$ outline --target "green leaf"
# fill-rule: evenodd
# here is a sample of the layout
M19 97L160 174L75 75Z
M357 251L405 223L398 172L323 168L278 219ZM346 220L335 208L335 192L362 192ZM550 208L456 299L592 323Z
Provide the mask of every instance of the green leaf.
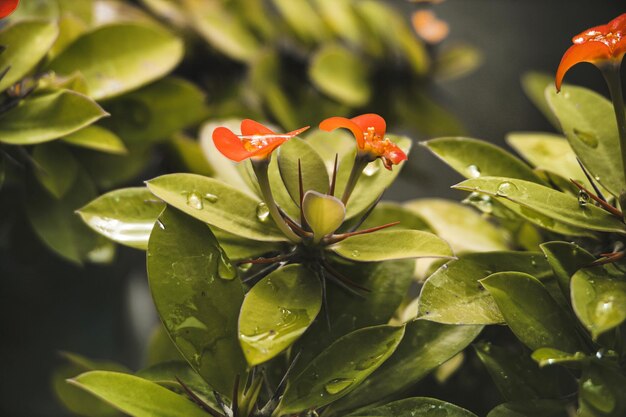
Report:
M147 269L150 286L156 307L168 333L184 357L199 374L216 390L228 398L232 393L236 375L244 376L245 372L245 359L238 343L237 321L243 298L243 289L239 280L233 280L234 267L229 263L209 229L203 223L168 207L159 219L163 227L154 228L149 241L147 257Z
M551 348L541 348L534 351L531 356L539 365L541 367L552 365L562 365L574 368L580 368L580 364L588 361L589 358L581 352L570 353Z
M73 155L68 151L66 147L58 143L46 143L35 146L32 156L36 164L35 175L39 182L56 198L62 198L72 186L76 180L78 173L78 165Z
M401 204L392 202L379 202L361 226L361 229L366 229L383 225L398 221L401 222L397 225L390 228L392 229L398 229L421 230L429 232L433 232L432 226L419 214Z
M149 367L165 362L180 361L184 359L181 355L176 346L169 337L162 323L158 323L154 328L147 344L144 363Z
M571 294L572 306L577 316L583 324L591 333L594 340L604 333L621 325L626 319L626 281L624 277L624 272L614 264L580 269L571 277Z
M549 88L556 89L555 84L555 79L553 74L549 74L537 72L527 72L522 77L522 86L526 95L556 129L560 128L559 121L551 109L546 97L546 92Z
M554 400L540 400L536 400L504 403L499 405L490 411L487 417L569 417L564 403Z
M132 417L206 417L206 413L199 407L185 397L174 393L153 382L131 375L113 372L99 371L93 371L81 375L70 381L74 385L92 394Z
M575 352L581 349L581 343L571 318L559 307L540 281L528 274L521 272L498 272L479 281L489 292L495 300L506 322L515 335L533 351L542 347L551 347L568 352Z
M143 250L147 249L149 237L155 223L165 207L164 203L154 197L152 193L143 187L135 187L116 190L102 195L77 211L85 223L95 231L108 238L118 243Z
M418 258L426 257L431 258L449 258L454 256L452 250L446 241L431 233L417 230L384 230L377 232L353 236L331 246L330 250L350 260L361 262L371 262L395 259Z
M341 398L352 391L384 362L394 351L402 339L405 327L377 326L357 330L337 340L312 361L308 365L301 373L290 379L286 390L278 407L281 414L294 414L308 409L322 407Z
M110 189L124 186L129 183L133 182L137 182L138 177L147 169L148 164L152 161L153 153L151 147L139 146L129 146L127 155L119 155L99 152L83 149L77 149L78 158L94 180L100 189Z
M111 130L129 143L143 143L164 140L183 129L200 122L208 115L205 94L195 85L183 79L172 77L167 77L140 89L107 102L106 107L113 117L104 121L104 126Z
M481 140L459 137L433 139L421 143L441 159L466 178L492 177L509 177L534 182L539 184L543 183L530 167L520 160L501 148Z
M597 259L584 249L574 243L554 241L541 244L540 247L544 253L552 269L561 289L565 295L569 298L570 290L570 279L578 270L589 265Z
M280 175L289 194L298 207L300 204L300 195L298 163L300 162L302 174L303 190L305 192L313 190L323 194L328 193L329 187L329 180L327 171L324 162L319 155L307 142L297 138L293 138L280 147L277 158Z
M478 252L504 250L508 249L507 238L504 232L496 227L483 216L476 211L468 207L452 201L441 199L420 199L410 201L404 204L406 208L418 214L428 222L436 234L449 243L455 252ZM456 219L452 223L450 219Z
M239 337L240 343L249 365L253 366L265 362L274 357L293 344L306 330L316 317L320 310L322 301L322 290L319 278L306 267L302 265L289 265L275 271L260 281L246 294L239 317Z
M483 53L476 47L472 45L464 43L455 43L451 45L444 45L437 55L437 62L433 65L434 69L433 74L437 81L447 82L464 77L473 72L480 67L483 61Z
M46 246L65 259L77 264L81 264L87 259L89 254L99 246L98 236L91 231L79 218L74 211L94 198L97 194L94 184L83 172L79 172L74 183L62 199L54 198L37 184L29 184L25 198L26 210L29 220L36 234Z
M509 178L497 177L482 177L465 181L452 187L454 188L467 191L483 193L499 199L512 202L520 206L522 212L527 208L556 221L579 228L607 232L626 233L626 227L622 221L606 211L591 204L580 204L577 198L572 196L532 182ZM549 224L546 220L544 223Z
M324 21L334 33L334 34L343 39L348 43L355 46L360 46L364 41L364 35L361 23L354 12L353 5L350 0L314 0L316 7Z
M44 58L55 41L59 33L58 25L52 20L34 19L36 20L29 20L19 21L3 29L0 33L0 45L7 47L0 55L0 74L8 67L11 68L0 81L0 91L3 91L23 78Z
M314 234L314 241L319 242L326 236L335 232L342 224L345 218L346 209L343 203L337 198L329 195L321 194L315 191L308 191L304 196L302 206L302 211L307 222Z
M362 410L349 414L349 417L426 417L430 416L447 417L477 417L475 414L453 404L432 398L420 397L408 398L372 408Z
M226 184L214 179L192 174L171 174L158 177L147 182L148 189L155 195L174 207L202 221L236 235L259 241L282 241L286 239L266 214L265 205L259 200Z
M599 183L616 196L620 195L625 183L621 158L616 150L620 147L616 121L612 104L602 96L590 90L580 87L564 86L560 94L557 94L556 89L548 87L545 92L547 100L553 112L559 120L561 127L571 146L578 157Z
M319 90L338 101L354 107L364 106L370 99L371 93L367 63L359 56L345 47L335 44L330 44L323 47L313 56L309 70L309 76L312 82Z
M17 107L3 114L0 118L0 142L13 145L31 145L56 139L70 134L83 128L108 115L99 105L87 97L69 90L60 90L52 93L26 99Z
M579 406L578 415L586 417L622 417L626 412L626 400L624 397L624 386L626 386L626 378L620 370L600 364L593 363L585 369L580 379L579 394Z
M272 0L273 4L280 13L291 30L306 44L312 44L317 42L321 42L328 39L329 35L326 25L310 2L303 0ZM306 15L306 19L302 18Z
M71 134L62 139L63 141L71 145L85 148L112 154L126 154L128 151L120 138L113 133L99 126L92 125Z
M195 174L213 177L215 173L214 169L209 163L204 156L198 141L189 137L181 133L179 133L172 136L167 144L169 148L173 158L183 171L187 171Z
M461 326L445 325L422 320L415 320L407 324L404 338L392 356L375 372L351 394L329 408L329 414L340 415L345 411L354 410L380 401L405 390L427 375L433 370L457 354L470 344L482 330L482 326Z
M287 249L285 242L263 242L247 239L224 231L215 227L211 227L211 228L220 245L231 260L249 260L273 252L282 252Z
M97 100L114 97L143 86L169 73L181 60L184 52L182 41L158 26L133 23L112 23L97 28L79 38L48 64L47 68L60 74L69 75L78 70L85 77L89 90L89 95Z
M541 369L531 358L527 352L514 351L487 343L479 343L474 346L476 353L487 369L496 386L506 401L520 401L547 398L556 398L561 395L567 395L566 389L573 389L575 386L573 377L569 380L559 373L557 369ZM567 381L572 383L568 387Z
M441 267L426 281L421 290L418 317L437 322L452 324L491 324L502 323L504 320L493 298L484 290L479 281L495 272L512 271L526 272L540 278L545 278L551 275L550 267L540 252L490 252L488 253L473 253L462 255L456 260L451 261Z

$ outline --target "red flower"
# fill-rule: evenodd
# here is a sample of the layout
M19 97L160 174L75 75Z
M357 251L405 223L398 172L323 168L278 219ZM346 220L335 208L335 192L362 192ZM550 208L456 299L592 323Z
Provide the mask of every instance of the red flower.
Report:
M0 18L4 18L9 16L17 8L19 1L20 0L0 0Z
M573 44L565 53L558 68L556 76L556 89L560 90L563 78L568 70L573 66L581 62L595 63L612 60L620 63L626 51L626 12L604 25L597 26L589 29L574 37L572 40Z
M407 160L407 156L396 144L385 138L386 126L385 120L380 116L376 114L365 114L350 119L339 117L331 117L321 122L319 126L321 130L330 131L340 128L345 128L350 130L356 139L358 148L363 152L369 154L375 158L381 158L386 168L391 170L393 165L401 162Z
M294 131L283 134L278 134L261 124L250 119L246 119L241 122L241 129L242 135L237 135L229 129L225 127L219 127L214 130L212 137L216 147L226 157L236 162L239 162L249 158L260 159L265 159L279 146L288 140L298 135L308 129L308 126Z

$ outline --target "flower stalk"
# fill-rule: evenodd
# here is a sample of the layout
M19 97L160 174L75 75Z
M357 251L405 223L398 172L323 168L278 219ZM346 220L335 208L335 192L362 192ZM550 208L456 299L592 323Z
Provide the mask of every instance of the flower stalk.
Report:
M346 206L349 199L356 186L361 175L363 171L369 162L369 158L361 152L357 152L354 164L344 190L341 200Z

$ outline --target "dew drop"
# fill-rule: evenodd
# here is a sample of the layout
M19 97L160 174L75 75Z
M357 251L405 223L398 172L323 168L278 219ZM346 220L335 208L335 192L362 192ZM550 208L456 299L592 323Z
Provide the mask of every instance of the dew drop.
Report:
M573 129L573 132L576 137L582 142L586 145L592 148L597 148L598 144L599 143L597 138L593 133L581 131L577 129Z
M225 253L221 251L218 261L218 265L217 270L219 277L226 280L230 280L234 279L237 275L237 270L229 261Z
M497 190L496 194L500 196L506 196L510 194L515 192L517 190L517 186L516 185L510 182L506 181L499 184Z
M163 222L159 219L157 221L157 225L158 225L160 229L165 230L166 228Z
M479 168L475 165L469 165L467 168L467 172L469 177L472 178L476 178L480 177L481 173Z
M584 207L588 204L590 200L590 196L589 195L586 191L582 190L579 190L578 197L578 203L580 207Z
M195 209L199 210L203 209L203 204L202 200L198 194L194 192L192 192L187 194L187 205Z
M472 192L463 202L463 203L472 205L478 209L482 212L490 215L493 211L493 206L491 198L489 196L475 192Z
M238 268L240 271L245 273L246 272L250 270L253 265L252 263L246 263L238 265Z
M335 378L327 383L324 387L325 391L329 394L334 395L339 393L349 388L353 384L354 380L347 378Z
M264 202L260 202L257 206L256 211L256 215L259 221L264 222L268 220L270 212L269 213L269 209L267 206Z
M386 352L382 352L382 353L369 357L359 362L356 366L356 370L366 370L379 363L380 361L384 356Z
M360 251L355 249L351 253L352 257L357 258L361 256Z
M370 163L364 168L363 173L365 175L369 177L370 177L374 175L379 172L380 168L380 167L378 163Z
M211 193L208 193L204 195L204 199L210 203L216 203L219 199L220 198L216 195Z

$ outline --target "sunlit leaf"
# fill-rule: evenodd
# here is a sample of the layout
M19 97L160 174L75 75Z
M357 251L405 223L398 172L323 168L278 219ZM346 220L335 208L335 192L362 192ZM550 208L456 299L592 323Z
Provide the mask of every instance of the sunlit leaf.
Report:
M324 194L328 192L329 188L329 180L326 168L324 162L314 149L305 141L297 138L293 138L279 148L278 157L278 166L280 170L280 175L289 194L298 207L300 203L299 174L299 162L302 174L303 192L312 190Z
M128 151L120 138L111 132L99 126L94 126L92 125L71 134L63 138L63 141L74 146L81 147L107 153L116 154L126 154Z
M453 404L432 398L418 397L408 398L372 408L362 410L349 414L350 417L426 417L430 415L434 415L432 411L436 410L437 415L443 417L477 417L474 413L457 406Z
M569 298L570 290L570 279L578 270L591 264L596 258L584 249L574 243L554 241L541 244L540 247L544 253L564 294Z

